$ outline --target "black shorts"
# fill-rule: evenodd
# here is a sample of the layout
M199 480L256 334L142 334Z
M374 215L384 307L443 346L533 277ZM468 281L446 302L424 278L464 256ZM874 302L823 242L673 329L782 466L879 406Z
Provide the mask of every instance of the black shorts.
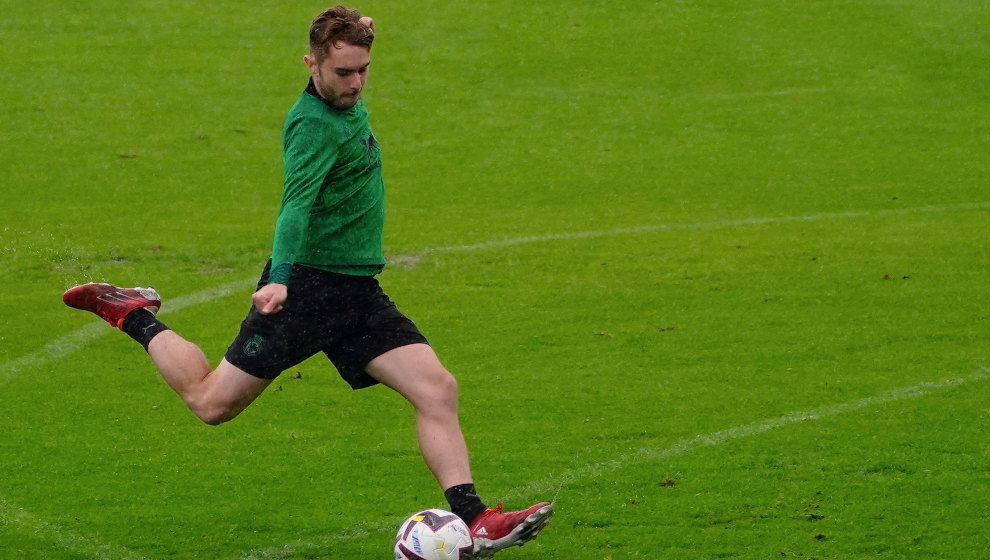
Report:
M412 321L403 315L383 291L375 277L346 275L295 265L288 283L288 297L281 312L263 316L252 305L238 335L225 354L227 361L250 374L263 379L273 379L283 372L321 351L329 358L343 379L355 390L378 383L365 372L366 365L375 358L395 348L411 344L428 343ZM268 284L270 262L265 268L258 287Z

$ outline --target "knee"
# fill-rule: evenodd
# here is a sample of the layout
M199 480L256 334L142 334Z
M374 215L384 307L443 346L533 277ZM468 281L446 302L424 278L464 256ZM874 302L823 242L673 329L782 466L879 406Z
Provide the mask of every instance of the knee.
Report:
M240 411L222 403L209 402L203 399L197 399L195 400L188 400L186 403L190 410L204 423L211 426L217 426L231 420L238 415Z
M232 419L236 416L236 413L232 413L228 410L213 408L214 409L198 410L193 410L196 416L204 423L211 426L217 426L226 422Z
M456 403L458 395L458 385L455 377L445 369L437 375L436 383L437 391L444 400L450 400Z
M458 404L458 385L455 377L445 369L441 369L431 377L431 395L435 406L439 407L445 410L452 410L456 412Z

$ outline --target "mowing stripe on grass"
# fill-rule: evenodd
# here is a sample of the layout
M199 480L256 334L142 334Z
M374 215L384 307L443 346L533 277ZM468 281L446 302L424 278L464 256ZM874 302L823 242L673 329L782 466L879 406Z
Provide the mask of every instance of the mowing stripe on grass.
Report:
M919 398L936 392L987 379L990 375L990 368L983 366L965 377L944 379L934 382L922 382L914 385L892 389L874 396L789 414L776 418L747 424L681 440L669 446L647 446L612 460L585 466L555 475L548 480L517 488L505 497L514 498L536 495L551 491L555 491L571 482L591 480L620 469L629 464L640 461L651 461L684 454L696 449L713 446L733 440L757 435L795 423L817 420L860 410L871 406L888 404L897 401Z
M507 498L517 497L558 489L570 481L599 476L632 460L653 459L680 454L695 448L761 433L798 421L831 416L875 404L922 396L936 390L987 377L985 367L969 378L920 384L849 403L786 416L774 420L747 425L693 438L666 448L644 448L633 454L602 464L591 465L558 475L546 481L514 490ZM911 213L986 208L990 203L963 204L871 211L828 213L800 216L786 216L674 224L658 224L635 227L514 238L467 245L443 246L424 250L422 254L469 251L524 244L631 234L698 229L713 229L782 223L818 221L828 219L859 218ZM94 322L48 343L41 349L0 366L0 387L21 371L38 367L66 356L113 330L101 323ZM87 547L99 554L110 547L71 534L51 524L31 520L29 514L12 506L0 496L0 521L20 527L31 526L39 536L43 533L60 546ZM253 277L171 299L162 311L162 315L225 297L237 290L247 289L257 280ZM347 533L328 538L322 543L291 543L282 547L247 554L247 558L277 558L292 555L294 550L317 548L339 539L356 537L372 531L391 530L400 520L364 529L357 528Z
M607 462L586 465L551 476L546 480L517 488L506 494L505 499L529 498L536 499L551 492L558 494L568 483L593 480L605 474L618 470L631 463L642 461L657 461L665 458L682 455L701 448L719 445L730 441L758 435L793 424L837 416L875 406L911 399L920 398L933 393L984 380L990 377L990 368L982 366L966 377L945 379L933 382L923 382L913 385L892 389L876 395L838 404L787 414L777 418L748 424L687 438L666 446L646 446ZM284 558L321 549L331 549L334 542L380 533L394 531L403 520L397 517L391 521L356 527L345 532L313 541L298 540L276 547L246 553L236 558L240 560L268 560Z
M36 519L28 513L7 501L4 497L0 496L0 525L9 526L22 533L51 543L58 548L78 556L98 560L148 560L144 557L123 547L99 542L95 540L75 534L57 525ZM37 550L24 551L33 555L39 554Z
M0 366L0 387L22 370L34 368L60 359L83 347L92 341L117 330L102 322L94 321L47 344L38 350ZM210 302L229 295L235 291L248 288L258 281L256 277L249 280L236 281L183 296L168 299L159 315L164 315L201 304Z
M0 525L12 526L19 531L53 544L59 548L87 558L98 560L124 559L128 560L146 560L145 558L123 547L102 543L92 539L77 535L54 524L35 519L29 512L15 506L0 495ZM0 386L21 370L40 366L62 358L100 337L115 330L101 322L94 322L45 345L41 350L0 366ZM230 295L233 291L250 287L256 278L238 281L169 300L169 306L161 311L162 315L218 299Z
M656 232L713 229L798 222L811 222L832 219L845 219L971 209L981 209L990 207L990 201L959 204L870 211L856 211L793 216L785 216L671 224L656 224L606 230L595 230L510 238L473 244L441 246L421 250L418 255L471 251L526 244ZM47 344L39 350L4 364L0 364L0 387L22 370L37 367L62 358L112 330L99 323L92 323ZM224 297L236 290L248 288L256 283L256 276L245 280L231 282L222 286L208 289L185 296L169 299L161 314L172 312Z

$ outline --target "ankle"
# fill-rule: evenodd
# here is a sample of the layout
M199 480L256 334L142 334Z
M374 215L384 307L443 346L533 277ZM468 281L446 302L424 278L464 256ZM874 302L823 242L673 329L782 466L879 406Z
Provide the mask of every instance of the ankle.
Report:
M120 328L124 332L143 346L146 352L152 339L160 333L170 329L163 323L156 318L154 314L143 308L133 310L125 316Z
M445 490L444 494L451 508L451 511L459 517L469 526L480 514L484 512L487 508L478 495L473 483L468 483L451 487Z

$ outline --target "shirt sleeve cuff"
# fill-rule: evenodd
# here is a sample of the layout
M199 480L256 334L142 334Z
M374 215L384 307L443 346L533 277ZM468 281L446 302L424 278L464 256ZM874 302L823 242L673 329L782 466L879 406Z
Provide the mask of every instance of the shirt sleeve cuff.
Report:
M292 268L292 263L281 263L273 268L269 276L269 283L287 284L291 274Z

